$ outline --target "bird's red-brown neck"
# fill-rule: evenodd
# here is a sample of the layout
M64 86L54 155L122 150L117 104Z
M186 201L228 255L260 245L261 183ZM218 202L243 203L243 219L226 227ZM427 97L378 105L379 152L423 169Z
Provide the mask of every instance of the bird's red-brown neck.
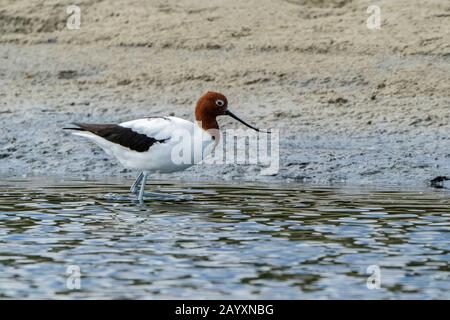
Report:
M200 100L195 109L195 119L198 124L202 129L206 131L214 129L218 130L219 128L218 122L217 122L216 118L216 114L211 113L205 105L200 103Z

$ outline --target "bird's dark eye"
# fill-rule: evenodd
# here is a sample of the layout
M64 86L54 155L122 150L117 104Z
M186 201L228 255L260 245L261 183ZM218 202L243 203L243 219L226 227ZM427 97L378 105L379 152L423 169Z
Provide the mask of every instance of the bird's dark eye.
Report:
M225 102L224 104L224 101L219 99L220 100L216 100L215 103L216 105L220 107L224 106Z

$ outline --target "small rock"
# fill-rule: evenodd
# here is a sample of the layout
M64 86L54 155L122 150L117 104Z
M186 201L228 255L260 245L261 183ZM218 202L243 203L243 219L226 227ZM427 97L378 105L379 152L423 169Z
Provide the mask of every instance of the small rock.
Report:
M386 87L386 85L383 81L383 83L378 84L377 88L380 89L382 89Z
M58 72L58 79L73 79L78 76L77 71L73 70L62 70Z
M445 184L444 186L445 181L450 181L450 178L446 176L438 176L431 180L430 181L430 186L436 188L440 189L445 188Z
M124 85L122 86L128 85L132 83L132 81L128 79L123 79L125 80L121 80L117 82L117 85Z
M346 99L342 97L339 97L335 99L330 99L329 98L328 103L333 104L344 104L348 102L348 99Z

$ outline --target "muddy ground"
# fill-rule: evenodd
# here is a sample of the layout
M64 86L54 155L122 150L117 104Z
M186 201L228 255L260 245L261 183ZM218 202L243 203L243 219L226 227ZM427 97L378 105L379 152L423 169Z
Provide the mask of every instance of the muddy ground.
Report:
M195 100L207 90L225 93L235 112L259 127L280 129L280 171L276 175L262 176L257 165L196 166L184 172L165 176L172 179L194 180L221 179L331 183L420 186L436 176L450 174L450 2L445 0L410 1L290 0L258 0L104 1L84 0L76 2L82 10L80 30L68 30L66 8L72 1L22 1L2 0L0 7L0 176L75 176L99 178L109 176L130 177L134 175L109 158L98 148L61 130L71 122L120 122L141 117L173 114L191 120ZM381 10L381 29L367 29L367 6L377 4ZM241 125L224 117L220 122L223 128L237 128Z

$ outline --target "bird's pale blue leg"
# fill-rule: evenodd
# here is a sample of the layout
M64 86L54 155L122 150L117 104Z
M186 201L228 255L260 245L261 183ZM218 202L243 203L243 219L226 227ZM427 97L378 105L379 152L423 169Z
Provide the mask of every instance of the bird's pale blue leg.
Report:
M138 201L143 202L144 190L148 175L148 172L146 171L144 171L143 174L141 186L139 193Z
M131 192L136 194L137 193L137 189L144 175L144 174L142 171L138 176L136 180L134 182L130 189L130 193Z

